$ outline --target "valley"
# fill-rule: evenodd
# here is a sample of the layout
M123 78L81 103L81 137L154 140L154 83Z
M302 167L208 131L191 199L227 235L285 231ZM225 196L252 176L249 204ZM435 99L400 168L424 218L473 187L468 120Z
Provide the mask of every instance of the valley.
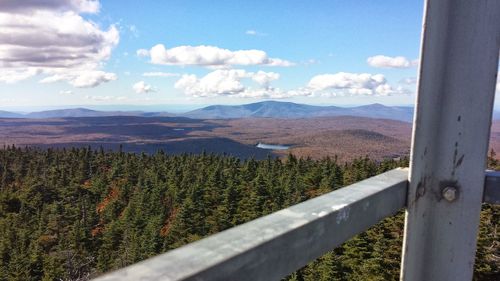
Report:
M339 117L296 119L257 118L220 120L200 120L177 117L163 117L109 116L107 117L90 117L39 119L0 119L0 145L6 145L64 148L90 146L95 149L102 147L106 150L117 150L121 147L124 151L153 153L161 149L170 154L191 153L200 153L204 151L208 153L227 154L243 158L263 159L269 155L276 156L285 156L290 153L302 157L317 159L337 156L340 161L348 161L358 157L369 156L376 159L390 158L408 154L411 127L409 123L399 121L358 117ZM289 146L287 150L258 148L257 143Z
M65 148L90 146L95 149L116 150L138 153L153 153L161 149L170 154L192 153L197 154L204 152L209 153L234 155L242 159L252 158L263 159L270 155L274 157L283 157L290 154L305 158L320 159L326 157L335 157L342 162L365 156L378 160L396 158L409 155L413 108L407 107L387 106L376 104L354 107L319 106L273 101L266 101L250 104L231 106L211 106L176 115L165 112L118 111L99 111L81 108L42 111L22 114L4 111L0 112L0 145L32 146L43 148ZM500 124L495 111L491 134L490 147L500 152Z

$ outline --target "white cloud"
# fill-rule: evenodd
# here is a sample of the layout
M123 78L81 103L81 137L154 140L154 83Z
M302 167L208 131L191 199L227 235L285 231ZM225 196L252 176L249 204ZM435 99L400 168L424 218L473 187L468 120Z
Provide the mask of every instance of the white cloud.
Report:
M16 104L18 105L20 101L20 100L12 98L0 98L0 103L1 105Z
M98 86L102 83L116 80L117 78L116 74L104 72L105 71L88 70L80 71L77 70L66 73L60 73L49 76L39 81L41 83L52 83L62 81L66 81L75 87L80 88L89 88Z
M112 81L117 79L117 78L116 74L112 73L108 73L101 71L86 71L79 74L73 78L70 78L70 84L71 84L76 87L81 88L95 87L100 84L106 82Z
M178 77L181 75L177 73L159 72L145 72L147 73L143 73L142 76L147 77Z
M266 35L268 34L264 33L254 30L248 30L244 33L247 35L254 36L268 36Z
M414 66L418 64L418 60L415 60L411 61L408 59L402 56L392 57L381 55L376 55L378 56L368 57L367 62L370 66L380 68L409 68Z
M171 65L178 65L183 66L190 65L210 67L219 67L237 65L257 65L280 66L290 66L294 64L289 61L277 58L269 58L265 51L259 50L241 50L233 51L212 46L179 46L168 49L162 44L157 44L149 50L141 49L137 51L137 56L149 56L152 64Z
M175 83L175 88L182 90L187 95L197 97L233 96L247 97L268 96L274 93L277 93L277 89L271 88L269 84L274 80L279 79L279 73L259 71L256 73L247 71L240 69L220 69L209 73L200 79L195 75L184 75ZM260 86L255 89L246 86L241 82L246 79L247 80L252 80Z
M99 9L99 1L81 0L67 0L37 1L33 0L21 1L0 1L0 82L12 83L26 79L36 75L48 75L53 78L41 79L46 83L50 81L67 81L78 87L91 87L96 86L100 83L117 79L114 73L103 73L101 70L103 63L109 59L112 51L119 41L118 29L113 25L106 30L101 29L97 24L80 16L81 12L97 13ZM85 81L93 78L96 83Z
M147 84L143 81L138 81L140 82L135 83L132 87L135 92L139 94L143 94L146 93L155 92L155 90L151 85Z
M86 94L85 99L89 100L98 101L123 101L128 99L127 97L123 96L93 96L87 95Z
M325 74L317 75L311 78L307 86L301 90L304 95L319 95L324 97L333 96L350 96L359 95L384 96L398 94L407 94L408 92L405 88L401 87L393 88L382 74L356 73L339 72L334 74Z
M285 91L270 85L272 81L279 79L279 73L258 71L259 72L249 72L239 69L230 69L228 70L215 70L200 78L195 75L184 75L175 83L175 88L182 90L186 95L196 97L206 97L229 96L256 98L286 98L300 96L319 96L326 97L362 95L379 96L384 96L398 94L409 94L408 90L402 87L395 88L388 84L385 78L382 74L348 73L325 74L314 76L305 87ZM242 82L246 80L252 80L258 84L258 87L250 87Z
M149 51L145 49L140 49L136 51L137 56L142 57L148 57L149 55Z
M380 74L356 73L350 73L341 72L333 74L325 74L314 76L309 82L307 86L313 93L320 93L324 96L351 95L371 95L384 96L396 94L406 94L407 92L404 88L398 87L395 89L388 83L384 75Z
M138 38L139 36L139 32L138 28L134 25L129 25L131 26L128 26L129 31L132 35L133 37Z
M69 90L63 90L59 91L59 94L62 95L72 95L73 93L73 91Z
M272 58L267 60L267 63L263 64L265 65L272 66L276 66L287 67L295 65L294 63L289 61L277 58Z
M253 80L266 89L270 87L270 82L277 80L281 77L280 76L278 73L270 72L259 71L256 73L251 75L252 80Z
M27 67L29 68L19 69L4 69L0 68L0 82L7 83L9 84L24 80L29 78L42 72L38 69L33 67Z
M407 77L409 78L405 78L400 81L400 83L408 85L411 85L416 84L417 80L417 78L415 77Z
M0 3L0 11L12 13L29 13L38 10L52 10L65 11L69 10L74 11L80 13L95 13L99 12L100 8L100 4L98 0L30 0L2 0Z
M235 95L244 91L245 87L241 82L242 79L248 76L245 70L216 70L199 79L196 75L183 75L175 84L175 88L182 89L184 93L190 96L201 97L224 95Z
M334 74L324 74L315 76L308 82L308 87L315 90L342 89L372 89L378 86L386 83L385 77L381 74L376 74L374 75L366 73L356 74L358 73L350 73L341 72Z

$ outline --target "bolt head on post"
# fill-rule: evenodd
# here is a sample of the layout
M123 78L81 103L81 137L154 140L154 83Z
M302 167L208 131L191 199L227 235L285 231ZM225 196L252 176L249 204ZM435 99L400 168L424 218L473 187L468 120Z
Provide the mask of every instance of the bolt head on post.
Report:
M454 187L448 186L450 187L445 187L442 192L442 195L445 200L449 202L452 202L456 200L458 193L458 191L456 187Z

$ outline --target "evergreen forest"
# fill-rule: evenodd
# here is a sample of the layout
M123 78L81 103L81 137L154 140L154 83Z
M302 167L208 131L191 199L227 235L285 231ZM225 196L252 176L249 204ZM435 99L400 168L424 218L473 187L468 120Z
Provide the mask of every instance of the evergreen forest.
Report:
M10 147L0 148L0 280L86 280L108 271L126 266L270 213L394 168L408 165L408 159L397 160L374 161L366 157L342 164L333 157L316 160L297 158L291 155L282 159L270 158L263 160L241 160L232 156L207 154L191 155L169 155L161 151L150 155L78 148L58 150ZM388 218L289 276L286 280L398 280L404 220L402 212L395 216ZM500 207L485 204L482 211L474 280L500 280ZM497 169L500 163L490 157L489 166Z

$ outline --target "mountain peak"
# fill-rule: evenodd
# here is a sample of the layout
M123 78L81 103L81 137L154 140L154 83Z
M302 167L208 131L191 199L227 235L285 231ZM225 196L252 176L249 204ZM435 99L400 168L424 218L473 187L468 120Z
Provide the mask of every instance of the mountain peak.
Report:
M359 108L388 108L390 107L379 103L374 103L372 104L365 105L363 106L359 106Z
M279 101L269 100L259 102L246 104L242 105L210 106L189 112L181 115L187 117L201 119L226 119L249 118L292 118L290 119L321 117L344 116L354 116L380 118L392 119L411 122L413 114L413 108L409 107L406 108L386 106L378 103L356 107L348 108L333 106L321 106Z

